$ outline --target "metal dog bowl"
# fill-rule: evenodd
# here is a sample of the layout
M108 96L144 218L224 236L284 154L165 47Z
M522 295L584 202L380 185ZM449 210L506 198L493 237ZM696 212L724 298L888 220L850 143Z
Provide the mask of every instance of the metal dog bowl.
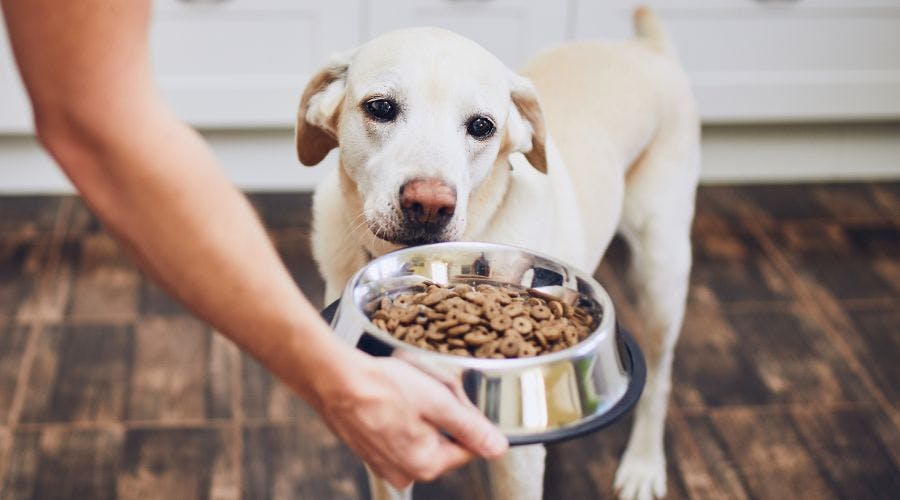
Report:
M377 258L356 273L348 283L340 301L331 304L322 314L340 336L369 354L402 358L442 381L461 398L466 397L503 431L513 445L543 443L567 439L598 430L616 420L636 404L644 385L645 369L643 357L634 339L616 324L614 307L606 291L590 276L553 259L517 247L471 242L453 242L407 248ZM498 360L462 357L425 350L398 340L375 326L364 313L364 308L382 295L411 288L425 280L441 283L507 284L536 289L569 303L593 311L600 319L588 337L576 345L557 352L528 358Z

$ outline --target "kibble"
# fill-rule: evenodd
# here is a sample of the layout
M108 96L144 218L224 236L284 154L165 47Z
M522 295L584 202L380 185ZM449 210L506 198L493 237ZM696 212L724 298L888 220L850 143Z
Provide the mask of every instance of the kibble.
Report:
M462 283L450 287L427 282L419 290L382 297L371 303L369 316L374 325L400 340L427 350L460 356L499 359L535 356L561 350L575 345L588 335L596 318L587 310L561 301L554 297L538 291L482 283L475 286Z

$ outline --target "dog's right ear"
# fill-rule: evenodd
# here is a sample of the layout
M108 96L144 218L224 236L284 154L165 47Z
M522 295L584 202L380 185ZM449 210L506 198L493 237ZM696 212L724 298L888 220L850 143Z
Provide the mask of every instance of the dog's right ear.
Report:
M299 160L303 165L312 166L317 164L334 148L338 146L337 131L339 120L340 106L345 93L346 77L350 61L355 51L336 55L331 62L311 78L302 95L297 115L295 134L295 144Z

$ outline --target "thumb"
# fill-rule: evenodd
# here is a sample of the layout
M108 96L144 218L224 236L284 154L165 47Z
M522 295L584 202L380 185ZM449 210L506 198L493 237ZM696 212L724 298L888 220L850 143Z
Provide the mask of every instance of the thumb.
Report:
M490 459L500 457L507 451L509 444L507 439L494 424L489 421L479 410L472 405L461 402L445 387L443 391L434 391L435 399L423 415L429 422L450 434L459 445L477 454Z

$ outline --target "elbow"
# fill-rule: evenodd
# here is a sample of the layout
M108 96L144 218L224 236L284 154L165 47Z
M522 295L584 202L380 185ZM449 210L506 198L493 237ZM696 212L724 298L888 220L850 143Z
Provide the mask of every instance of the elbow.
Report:
M35 101L33 110L35 131L38 141L70 178L79 170L79 166L89 161L91 157L96 155L96 140L91 138L94 134L79 116L78 111L63 106L55 105L47 106Z

